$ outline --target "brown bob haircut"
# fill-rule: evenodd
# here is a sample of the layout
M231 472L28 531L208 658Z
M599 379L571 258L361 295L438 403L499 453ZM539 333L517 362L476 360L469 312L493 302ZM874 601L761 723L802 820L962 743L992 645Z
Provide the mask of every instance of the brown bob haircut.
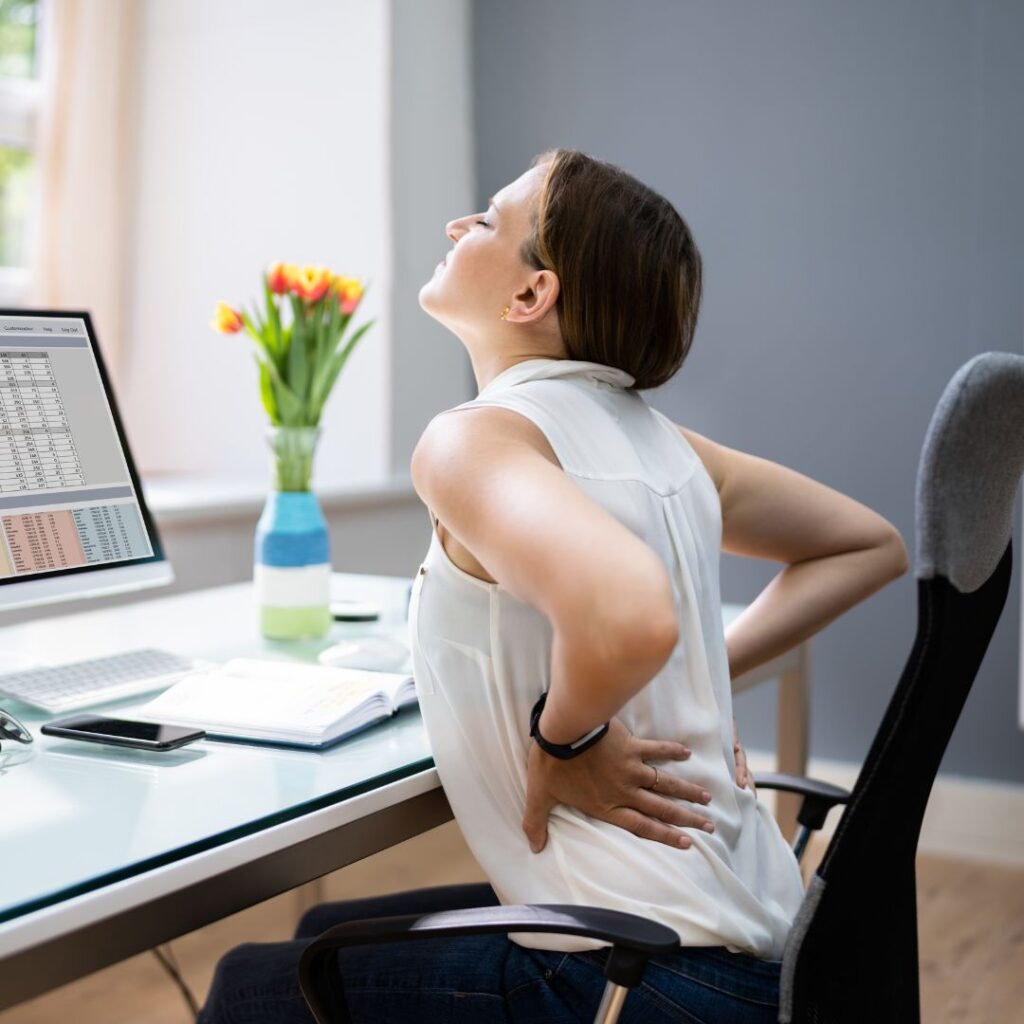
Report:
M557 148L536 155L529 166L551 163L540 190L532 228L521 253L523 261L537 269L549 269L559 277L560 290L556 305L562 337L570 358L612 365L633 375L635 390L653 389L670 379L682 365L691 347L702 294L702 261L687 224L668 200L620 168L576 150Z

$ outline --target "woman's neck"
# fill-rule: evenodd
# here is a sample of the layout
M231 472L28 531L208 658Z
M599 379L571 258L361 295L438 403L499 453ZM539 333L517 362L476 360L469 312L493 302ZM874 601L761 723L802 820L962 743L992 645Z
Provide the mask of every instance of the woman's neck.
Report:
M512 350L499 350L493 349L475 352L467 346L478 390L482 391L494 378L512 366L525 361L535 359L562 359L570 357L560 341L558 347L550 346L518 346Z

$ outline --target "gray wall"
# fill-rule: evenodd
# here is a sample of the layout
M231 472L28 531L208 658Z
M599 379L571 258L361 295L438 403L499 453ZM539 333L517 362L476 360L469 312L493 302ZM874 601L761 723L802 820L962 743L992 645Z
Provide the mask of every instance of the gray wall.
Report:
M534 153L553 145L579 148L624 167L671 199L690 224L705 260L706 295L694 349L678 377L645 397L671 417L720 442L786 464L869 505L899 527L913 558L914 473L929 418L948 378L971 356L985 350L1021 351L1024 322L1024 127L1024 5L1014 2L737 2L729 4L643 0L475 0L473 32L478 202L523 171ZM861 761L910 649L916 622L916 581L912 571L848 613L815 637L812 756ZM942 768L944 772L1024 782L1024 735L1018 729L1019 557L1007 606ZM778 564L723 557L723 599L749 602L779 570ZM774 687L739 698L736 716L748 747L772 747Z

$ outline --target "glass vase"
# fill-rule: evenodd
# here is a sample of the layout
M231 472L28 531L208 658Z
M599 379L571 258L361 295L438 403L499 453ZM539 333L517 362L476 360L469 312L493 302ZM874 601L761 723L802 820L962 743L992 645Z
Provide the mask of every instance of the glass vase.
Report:
M272 639L297 639L323 637L330 627L329 594L330 558L327 524L311 486L313 460L320 427L271 426L266 436L271 447L274 488L269 494L257 525L254 542L254 578L262 635Z

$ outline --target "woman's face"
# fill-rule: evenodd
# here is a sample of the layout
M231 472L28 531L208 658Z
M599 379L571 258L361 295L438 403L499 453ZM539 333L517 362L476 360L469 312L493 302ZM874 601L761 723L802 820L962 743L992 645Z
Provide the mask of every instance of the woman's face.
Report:
M474 213L448 223L444 231L453 244L419 294L420 305L429 314L463 338L476 338L508 323L537 324L554 305L558 290L558 277L547 269L539 271L521 260L521 248L528 236L539 190L548 165L539 165L529 170L495 194L486 212ZM506 320L502 321L499 316L506 306L510 307ZM557 319L553 311L549 321Z

